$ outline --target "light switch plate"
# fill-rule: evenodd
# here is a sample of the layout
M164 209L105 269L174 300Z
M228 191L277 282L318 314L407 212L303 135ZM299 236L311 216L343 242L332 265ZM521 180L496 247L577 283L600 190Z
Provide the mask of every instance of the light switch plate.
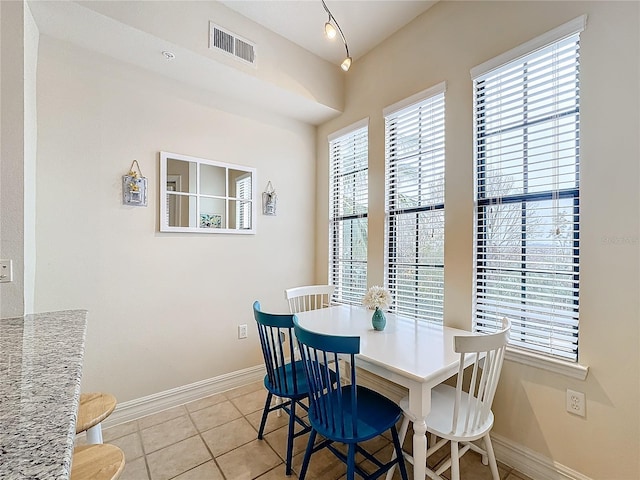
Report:
M0 283L7 283L13 281L12 260L0 260Z

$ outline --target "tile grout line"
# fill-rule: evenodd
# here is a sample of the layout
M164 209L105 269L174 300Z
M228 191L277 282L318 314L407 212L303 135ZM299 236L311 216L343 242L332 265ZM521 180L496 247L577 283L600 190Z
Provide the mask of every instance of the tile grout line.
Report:
M224 480L230 480L222 469L211 449L203 437L204 433L242 418L252 428L256 435L252 440L237 446L219 455L220 456L227 454L245 446L257 439L258 428L249 420L248 416L262 411L263 407L245 414L237 403L239 398L258 392L260 388L229 398L226 391L218 394L222 396L223 400L207 406L191 411L187 407L188 402L179 406L183 408L192 427L196 430L196 434L187 438L198 436L205 447L211 458L181 473L169 478L174 479L203 465L211 460ZM192 414L222 403L228 401L242 416L201 432L196 424ZM153 480L148 459L148 455L155 452L147 452L143 440L142 431L146 430L141 427L140 419L136 419L134 432L137 436L140 444L145 467L149 480ZM265 434L263 441L275 455L279 459L279 463L251 479L253 480L259 479L285 464L285 460L279 455L270 441L265 437L287 426L286 425L277 427ZM514 468L501 464L504 473L500 479L504 480L513 475L520 480L519 472ZM174 420L170 419L148 426L147 429ZM109 440L112 441L121 439L131 434L122 434ZM298 478L298 473L292 469L293 477L287 477L293 480ZM386 445L373 452L374 455L388 446ZM169 447L185 440L184 439L162 448ZM176 419L183 415L177 415ZM444 478L448 478L445 473Z
M197 410L191 411L185 406L188 404L183 404L190 422L191 422L197 433L197 435L202 441L205 447L211 456L211 458L219 471L223 477L224 480L228 480L226 475L217 460L215 456L209 447L202 435L204 432L199 429L191 416L192 413L203 410L209 407L204 407ZM247 422L257 435L258 431L256 430L254 425L247 419L247 415L242 412L238 406L234 401L235 398L239 398L245 395L242 395L231 398L223 394L224 392L219 393L224 396L225 400L231 403L234 407L241 414L241 418ZM174 479L206 463L211 460L208 460L187 470L173 477L168 480ZM220 455L220 456L231 452L236 449L244 446L250 443L256 439L237 446L228 451ZM276 465L272 468L266 471L261 473L259 476L265 475L267 473L279 467L279 466L285 462L281 460L281 462ZM280 455L275 452L271 444L265 439L265 443L276 456L277 458L281 459ZM232 422L238 419L234 419L205 431L213 430L213 429ZM252 414L259 410L249 412L249 414ZM248 395L255 392L249 392L245 394ZM144 453L145 459L146 463L146 453ZM151 479L151 477L149 470L149 475ZM161 422L162 424L167 422ZM143 447L143 453L144 451L144 445ZM258 391L259 389L254 390Z
M203 437L200 429L195 423L195 422L191 416L192 413L202 410L207 407L197 410L192 411L194 412L189 411L185 403L185 409L187 410L187 414L189 418L197 432L198 435L205 446L205 447L211 456L211 459L218 470L222 476L223 480L228 480L226 475L216 459L215 456L209 447L209 446ZM225 401L229 401L228 397L222 391L221 395L224 395ZM194 467L188 471L195 469L207 462Z
M136 419L136 426L143 455L144 462L147 473L147 476L149 480L153 480L152 475L151 477L150 467L148 463L147 456L142 436L142 430L140 426L140 424Z
M179 406L184 408L189 421L196 431L196 435L187 438L192 438L196 436L200 438L211 457L211 459L195 466L175 476L169 478L169 480L173 479L202 465L212 460L214 464L223 477L224 480L228 480L226 475L217 460L215 456L202 436L203 432L196 426L191 414L205 409L206 407L191 411L186 407L188 402ZM140 424L139 420L135 420L135 429L134 433L138 436L142 452L142 457L144 461L146 471L149 479L153 480L148 460L148 455L162 449L155 450L154 452L147 452L144 443L142 433L143 429ZM222 403L226 401L230 402L237 411L241 414L241 418L248 423L255 432L257 438L257 430L247 417L248 414L252 414L261 409L244 414L233 400L255 392L261 389L257 388L256 390L230 398L223 392L219 392L225 399ZM265 443L281 462L276 465L272 468L260 474L261 476L279 467L284 462L269 442L264 439ZM170 419L148 426L146 429L169 422L174 419ZM229 453L236 449L251 443L251 441L235 447L224 454ZM123 434L111 439L111 441L123 438L131 434ZM209 430L229 423L235 419L212 428ZM175 442L162 448L166 448L180 442ZM174 418L178 418L183 415L179 415Z
M267 434L265 433L261 441L265 442L266 444L276 456L276 457L282 461L272 468L267 470L268 471L263 472L253 479L251 480L256 480L279 467L279 466L284 464L285 462L275 450L270 443L266 438ZM261 409L256 410L247 414L245 414L237 407L235 403L233 405L236 406L242 415L242 417L254 430L256 434L256 440L258 440L257 435L259 432L259 426L258 429L247 419L247 415L249 415L260 411ZM276 429L268 433L272 433L278 429ZM265 409L263 405L262 410ZM246 445L252 442L248 442ZM265 426L266 428L266 421ZM266 404L266 398L265 401ZM296 476L297 479L297 473ZM240 397L235 397L238 398ZM292 471L293 473L293 468Z

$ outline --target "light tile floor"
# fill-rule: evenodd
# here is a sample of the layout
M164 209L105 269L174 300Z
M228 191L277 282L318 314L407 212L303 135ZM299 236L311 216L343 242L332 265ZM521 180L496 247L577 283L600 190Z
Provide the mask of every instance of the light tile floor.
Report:
M297 479L309 435L297 437L294 443L293 473L289 478L285 474L284 463L287 433L287 414L278 417L272 412L268 418L264 440L256 440L266 393L260 381L243 387L208 397L152 415L106 429L103 433L104 441L118 446L125 452L126 466L120 480L252 480ZM310 480L345 480L346 467L325 448L312 457L306 478ZM465 480L491 480L490 468L482 465L478 454L469 451L461 460L461 477ZM365 448L386 461L393 450L388 436L366 441ZM501 480L530 480L528 477L500 463L499 470ZM370 467L366 461L360 460L365 471ZM411 436L407 435L406 447L410 448ZM411 478L412 472L411 464L406 465ZM393 480L401 478L396 470ZM449 478L450 470L444 476Z

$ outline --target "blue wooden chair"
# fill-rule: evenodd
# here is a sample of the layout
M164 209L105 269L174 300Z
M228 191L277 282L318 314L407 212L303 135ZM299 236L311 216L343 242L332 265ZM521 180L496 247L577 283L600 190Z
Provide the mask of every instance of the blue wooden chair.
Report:
M299 478L304 480L312 454L323 448L327 448L347 465L347 480L354 480L356 472L362 478L372 480L378 478L395 465L399 465L402 479L407 480L407 474L396 425L402 415L402 410L396 403L377 393L356 383L355 354L359 353L361 338L334 336L316 333L306 330L299 325L297 317L294 316L293 322L309 387L309 402L308 419L311 425L311 430ZM391 431L396 457L386 463L382 463L358 444L382 434L387 430ZM378 467L375 472L368 474L355 464L355 455L357 451ZM332 362L338 366L338 356L348 357L347 372L343 375L338 368L332 377L327 369L321 367ZM347 456L334 446L334 442L345 443L348 447ZM324 439L316 444L317 433L321 435Z
M286 457L286 474L291 475L291 464L294 438L304 434L310 431L310 426L296 415L296 405L307 411L307 406L301 401L308 397L308 391L307 382L302 361L290 362L294 357L293 315L289 314L283 315L260 312L260 303L256 301L253 305L254 315L256 321L267 373L264 379L264 384L268 392L264 408L258 435L258 439L262 439L268 414L273 411L282 409L289 414L288 435ZM271 406L271 402L274 396L289 400ZM294 432L295 422L302 426L301 430Z

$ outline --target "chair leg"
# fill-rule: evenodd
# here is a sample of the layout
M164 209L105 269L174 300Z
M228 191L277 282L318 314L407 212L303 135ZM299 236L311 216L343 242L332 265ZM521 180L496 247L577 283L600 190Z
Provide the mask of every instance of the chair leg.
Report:
M391 429L394 446L397 453L398 463L400 470L402 480L408 480L406 468L402 448L397 431L395 425ZM389 476L389 472L393 475L393 470L395 469L395 465L389 470L388 474ZM406 433L406 427L405 429L405 435Z
M410 422L410 418L405 415L403 415L403 423L402 421L401 427L399 431L399 441L401 446L403 445L408 429Z
M294 436L294 428L296 416L295 412L296 402L292 400L290 408L290 415L288 429L287 449L286 456L286 475L291 475L291 470L292 456Z
M306 475L311 455L316 438L317 433L315 429L312 429L310 433L308 442L300 473L299 480L304 480Z
M485 450L486 450L492 475L494 480L499 480L499 475L495 455L493 450L491 441L489 433L487 433L484 438L485 446Z
M86 430L86 436L87 444L102 444L103 442L102 432L100 422L94 426Z
M459 443L453 440L449 443L451 443L451 480L460 480L459 457Z
M385 480L391 480L395 472L396 464L395 464L391 466L386 475ZM394 450L390 461L394 461L397 457L397 453L395 449Z
M355 456L356 444L350 443L348 447L347 462L347 480L355 480Z
M399 443L402 448L404 442L410 421L406 415L403 415L403 419L400 430L398 435L399 437ZM395 471L396 465L393 465L387 473L385 480L391 480L393 476ZM395 448L390 461L396 460L397 455Z
M266 424L267 417L269 412L269 409L273 395L269 392L267 396L264 408L260 426L258 434L258 439L263 439L264 428Z

